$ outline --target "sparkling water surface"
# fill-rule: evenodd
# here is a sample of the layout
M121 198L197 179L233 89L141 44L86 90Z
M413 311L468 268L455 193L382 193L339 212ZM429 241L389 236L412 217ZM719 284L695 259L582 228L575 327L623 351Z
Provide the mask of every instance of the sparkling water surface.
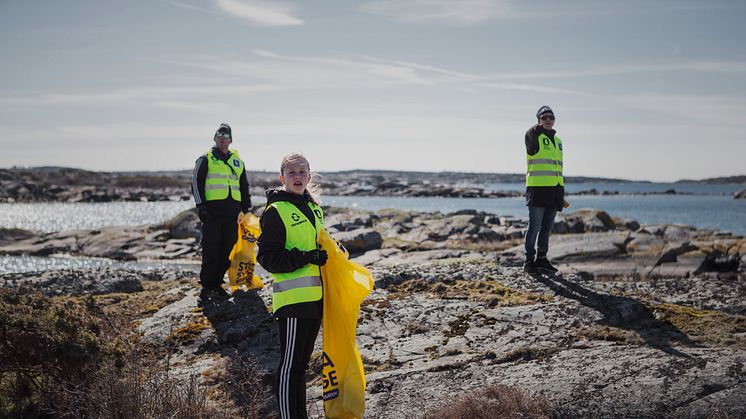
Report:
M88 269L105 268L134 270L138 271L160 269L191 270L197 272L199 271L199 261L191 262L170 263L156 262L124 262L103 258L75 257L64 256L50 257L22 256L0 256L0 274L7 273L16 273L66 269Z
M746 200L733 200L731 190L741 190L744 185L706 185L694 184L689 192L700 195L589 195L567 196L571 206L567 212L583 208L596 208L606 210L610 215L636 220L642 224L660 224L665 223L691 225L696 227L724 231L746 236ZM20 228L44 233L77 229L95 229L111 225L147 225L166 221L182 211L193 207L192 202L176 202L49 203L0 203L0 228ZM464 209L473 209L507 216L526 217L527 211L524 198L457 198L399 197L322 196L322 205L374 210L389 208L406 210L452 212ZM0 273L37 271L50 269L110 267L130 269L151 269L160 267L183 266L158 262L146 263L122 262L93 258L0 256ZM671 186L679 192L688 192L678 184L654 184L642 183L645 187L666 188L658 191L664 191ZM605 184L618 189L595 188L599 190L620 190L630 184ZM714 192L707 194L693 191L702 187ZM522 190L524 185L504 184L518 190ZM255 204L263 204L263 197L254 197ZM591 184L582 184L579 190L587 190ZM506 186L496 190L507 190Z

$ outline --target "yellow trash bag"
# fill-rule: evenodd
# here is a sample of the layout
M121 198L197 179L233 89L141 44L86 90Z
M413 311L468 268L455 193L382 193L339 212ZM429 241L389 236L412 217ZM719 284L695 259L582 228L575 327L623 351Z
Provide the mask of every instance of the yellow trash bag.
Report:
M259 218L250 212L244 215L239 215L238 222L238 239L229 256L231 264L228 270L230 289L233 292L240 288L247 289L261 289L263 284L260 278L254 274L254 270L256 263L256 242L261 233Z
M356 336L356 329L360 305L373 288L373 279L371 273L363 267L348 260L348 253L341 250L337 242L332 239L326 230L321 230L318 242L328 255L327 263L321 267L323 286L323 351L322 358L323 392L325 415L329 418L362 418L365 410L365 395L366 381L362 361L357 347Z

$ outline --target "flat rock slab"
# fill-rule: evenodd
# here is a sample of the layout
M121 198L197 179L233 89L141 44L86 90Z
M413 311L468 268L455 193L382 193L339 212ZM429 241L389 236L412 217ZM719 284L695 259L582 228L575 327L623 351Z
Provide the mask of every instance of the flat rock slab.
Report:
M388 272L402 279L396 286L405 288L408 281L419 280L431 285L457 278L488 278L519 291L544 294L549 300L516 306L493 306L488 302L473 298L453 296L446 298L436 293L437 287L404 293L395 288L376 290L364 304L357 332L359 346L367 372L366 416L380 418L414 417L491 383L515 386L545 397L572 417L701 417L702 412L722 409L737 418L746 413L746 393L741 392L746 382L746 348L698 344L655 317L654 313L635 298L619 295L619 289L637 290L648 299L666 295L673 300L701 304L692 290L707 286L707 278L694 278L676 288L674 278L666 281L610 282L585 281L577 277L532 278L522 274L519 268L508 268L482 263L468 271L466 265L431 262L409 267L410 272ZM314 385L308 387L311 417L322 417L321 389ZM730 304L738 304L736 295L744 296L742 288L735 288ZM387 268L375 268L376 275Z
M76 295L96 295L112 293L133 293L143 290L140 273L131 271L105 268L97 269L70 269L40 272L20 273L15 273L0 275L0 286L10 288L29 286L39 290L47 296Z

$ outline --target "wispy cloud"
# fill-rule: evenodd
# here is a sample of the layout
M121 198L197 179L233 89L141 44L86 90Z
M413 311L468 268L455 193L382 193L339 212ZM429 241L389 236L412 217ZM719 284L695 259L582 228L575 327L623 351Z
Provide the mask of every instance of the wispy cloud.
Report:
M527 84L507 83L480 83L479 85L486 87L503 90L525 91L532 92L550 94L579 95L577 96L591 96L590 93L567 89L558 88Z
M361 89L401 89L409 87L465 89L472 92L484 88L560 95L593 96L601 93L574 89L569 82L566 87L559 83L546 81L563 78L600 77L612 75L677 71L687 71L717 74L740 75L746 72L746 62L692 62L609 66L538 72L470 73L424 64L365 56L308 56L286 55L267 50L255 49L252 56L242 59L209 55L198 55L162 60L162 64L175 66L174 74L184 74L183 68L194 69L187 77L181 77L170 86L136 86L108 91L90 93L64 92L51 92L33 96L0 96L0 110L23 106L47 105L113 106L135 103L147 103L162 107L189 109L192 103L220 103L222 98L278 91ZM643 100L640 106L651 106L663 99Z
M175 6L186 9L190 10L194 10L206 13L214 14L218 14L218 12L213 10L211 10L201 7L175 0L168 0L168 3Z
M226 104L222 103L191 102L187 101L167 100L158 100L152 103L159 108L170 109L181 111L204 113L209 112L223 112L230 109Z
M216 59L212 57L201 56L175 61L176 64L210 71L215 74L221 74L245 80L260 80L269 84L292 89L337 89L390 87L410 85L432 85L460 82L476 78L474 76L452 72L434 67L367 57L318 57L282 55L266 50L254 50L255 58L246 60Z
M746 126L743 120L743 113L746 108L746 101L731 97L713 96L645 94L629 95L617 97L616 101L628 107L675 117L682 121L704 121L722 124Z
M373 0L363 4L358 8L363 12L380 15L396 21L418 24L441 24L459 26L474 25L497 19L509 18L535 21L539 20L580 18L587 19L602 16L613 16L663 14L669 15L674 13L727 8L737 10L744 8L737 4L726 4L703 0L660 0L656 3L645 0L631 0L616 3L608 2L579 1L571 2L550 1L534 2L506 0Z
M546 79L565 78L627 74L681 71L689 71L726 74L737 74L746 73L746 62L736 61L704 62L689 62L633 65L614 65L562 70L552 70L541 72L524 72L494 73L483 76L485 78L495 80L513 80Z
M292 4L283 2L260 0L216 0L217 6L222 10L236 17L247 21L253 24L261 26L291 26L302 25L305 21L295 16L296 8Z
M360 11L387 16L395 20L414 23L442 23L456 25L469 25L476 24L504 16L509 12L511 0L461 0L457 1L449 0L380 0L366 3L360 6Z
M0 98L0 108L5 107L11 108L21 106L56 105L105 106L127 105L137 102L149 102L161 106L165 103L173 105L177 103L174 99L213 97L226 97L281 90L288 90L280 85L255 84L230 84L207 86L177 86L165 88L151 87L120 89L98 93L53 93L34 96Z

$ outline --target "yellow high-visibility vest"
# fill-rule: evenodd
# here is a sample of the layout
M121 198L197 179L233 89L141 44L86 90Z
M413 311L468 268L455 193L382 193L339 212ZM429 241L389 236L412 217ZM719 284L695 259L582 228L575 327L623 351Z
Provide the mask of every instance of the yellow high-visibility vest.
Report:
M539 149L537 153L533 155L526 154L527 160L526 186L530 187L564 186L563 173L563 151L562 142L559 137L554 136L554 144L549 137L543 133L538 136L539 145Z
M230 195L233 200L241 203L240 181L238 177L244 170L244 164L235 150L228 150L231 154L226 163L215 157L211 151L207 152L208 169L205 184L205 200L210 201L226 199Z
M274 279L272 308L274 312L287 305L305 302L319 301L323 294L320 270L319 265L307 264L289 273L271 273ZM278 201L269 205L276 209L285 227L286 236L285 247L288 251L294 248L303 251L311 251L318 248L317 241L318 232L323 229L323 212L320 207L308 201L308 205L314 215L315 227L311 222L294 204L286 201Z

